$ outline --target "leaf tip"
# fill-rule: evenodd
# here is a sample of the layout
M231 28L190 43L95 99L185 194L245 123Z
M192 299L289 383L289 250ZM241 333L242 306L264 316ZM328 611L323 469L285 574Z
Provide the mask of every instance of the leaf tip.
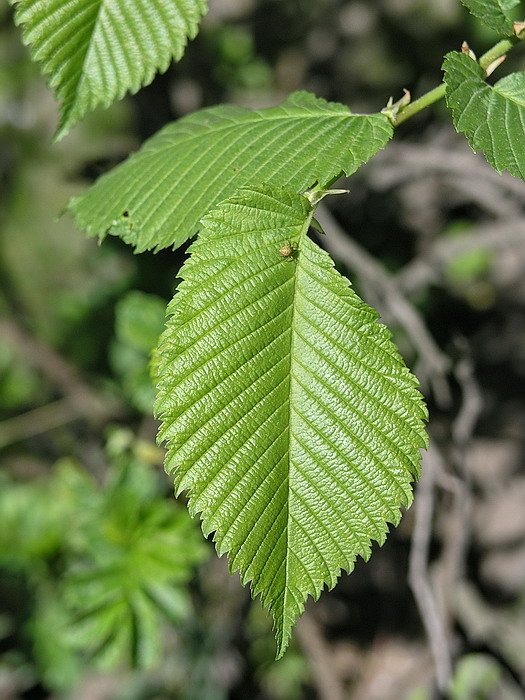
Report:
M291 628L284 628L282 629L278 628L275 635L276 639L277 646L275 658L276 661L280 660L284 655L289 645L290 638L291 634Z
M76 119L72 119L67 112L63 111L58 125L52 139L53 144L59 143L69 132L71 128L76 121Z

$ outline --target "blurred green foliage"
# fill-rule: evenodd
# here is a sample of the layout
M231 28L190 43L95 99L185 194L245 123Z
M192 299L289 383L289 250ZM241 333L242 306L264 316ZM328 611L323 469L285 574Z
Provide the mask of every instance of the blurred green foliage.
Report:
M456 255L447 260L444 266L444 272L445 278L451 290L461 297L474 309L487 309L495 302L495 289L491 279L491 269L493 261L493 252L486 246L480 245L457 253ZM443 231L443 236L460 242L462 236L467 235L472 229L472 222L456 220Z
M24 363L21 358L17 357L13 350L6 345L0 345L0 409L9 410L14 410L38 399L40 395L40 385L39 380L35 372Z
M57 462L48 478L16 483L4 476L0 498L0 566L23 573L33 600L29 623L43 676L52 688L69 688L76 681L86 661L102 668L150 667L158 662L163 653L162 630L167 622L178 626L194 612L187 586L197 565L206 559L208 548L183 507L167 496L165 482L158 475L158 454L136 442L129 431L119 428L112 432L106 448L108 467L102 483L98 483L89 472L73 460L65 458ZM157 458L155 465L143 458L149 452Z
M450 687L450 700L490 700L496 696L503 675L502 669L496 660L487 655L481 654L468 654L460 660Z
M162 298L134 290L127 293L117 303L115 311L115 338L110 347L110 358L113 370L120 380L122 388L127 398L137 410L147 413L152 411L155 394L154 383L156 372L156 359L151 350L156 347L159 336L163 329L166 311L166 303Z

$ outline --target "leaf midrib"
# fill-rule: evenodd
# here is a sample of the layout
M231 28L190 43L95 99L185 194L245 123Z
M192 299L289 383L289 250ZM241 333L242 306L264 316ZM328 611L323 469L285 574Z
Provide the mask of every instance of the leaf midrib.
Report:
M343 120L351 120L355 118L362 119L370 119L373 115L347 113L349 114L333 113L327 113L323 112L322 116L314 113L310 113L295 115L278 115L270 117L263 115L258 111L252 112L247 110L246 115L251 115L256 114L259 119L250 119L244 122L240 119L239 121L217 127L213 125L192 124L192 126L204 127L205 130L212 134L217 134L231 129L246 128L250 122L254 125L282 120L293 120L314 119L319 123L325 119L330 119L339 118ZM174 134L173 139L168 145L164 144L143 153L144 156L160 151L165 152L179 145L194 140L202 139L203 135L202 131L199 133L181 133L180 135ZM165 136L173 136L166 132Z
M297 260L292 260L290 264L296 265L292 295L292 309L290 343L290 365L289 374L290 378L288 402L289 411L288 430L288 450L287 497L286 502L287 508L286 539L285 550L286 554L284 564L285 569L284 576L284 585L282 631L283 636L278 649L278 658L284 646L284 635L289 633L285 626L286 611L288 606L287 601L290 592L288 583L289 571L289 556L291 551L289 539L291 522L290 503L290 480L292 445L294 438L293 420L294 412L294 370L293 372L295 338L298 334L296 326L296 310L297 286L301 261L301 243L306 237L316 208L312 206L299 234L297 246Z
M85 51L79 64L80 68L77 79L74 82L74 93L73 100L69 103L68 108L64 110L63 120L66 124L72 111L73 112L78 101L79 93L86 76L86 67L89 63L94 44L93 39L97 32L102 12L105 8L104 7L105 0L98 0L98 7L96 15L94 19L88 42L87 42Z

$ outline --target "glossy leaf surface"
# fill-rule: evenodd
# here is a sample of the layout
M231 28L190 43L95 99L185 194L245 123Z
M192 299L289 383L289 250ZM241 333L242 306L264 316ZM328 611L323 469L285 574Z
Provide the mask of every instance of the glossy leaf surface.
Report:
M165 71L172 59L180 59L189 38L193 38L197 32L199 21L207 6L206 0L94 0L16 0L10 0L15 6L15 21L22 26L24 43L30 45L32 58L42 63L43 71L61 102L61 119L56 138L61 138L87 112L98 106L106 106L130 92L135 92L152 81L156 73Z
M108 233L117 235L141 251L180 245L197 230L199 221L217 203L230 196L241 186L256 182L265 181L303 191L317 180L324 186L344 172L349 175L384 146L392 134L392 126L384 114L354 115L344 105L326 102L304 91L293 94L279 106L257 110L225 105L199 111L167 126L146 142L140 150L121 165L102 177L84 194L71 200L70 206L79 227L90 235L103 237Z
M413 477L419 474L420 447L427 445L423 423L426 413L416 379L405 366L377 312L360 299L333 266L332 260L307 235L313 209L308 198L284 188L269 186L244 188L209 214L181 272L182 281L168 311L172 314L161 342L157 412L163 423L159 437L168 443L166 469L174 474L177 492L188 490L190 513L201 513L204 533L213 533L219 554L229 552L231 570L240 570L243 582L252 582L253 595L259 594L275 619L279 656L284 653L295 618L302 613L308 594L317 598L325 585L333 588L342 569L352 571L357 554L368 559L372 540L384 542L389 522L398 524L401 506L411 503Z
M525 72L516 72L504 77L492 86L485 82L483 72L477 62L464 53L452 52L445 57L444 65L447 103L452 110L453 118L456 129L464 133L473 150L483 149L488 162L499 172L508 169L510 173L525 180Z

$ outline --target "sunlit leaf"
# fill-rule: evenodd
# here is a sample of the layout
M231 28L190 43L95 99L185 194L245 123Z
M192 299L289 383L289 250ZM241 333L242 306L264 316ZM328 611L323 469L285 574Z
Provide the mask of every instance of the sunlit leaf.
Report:
M199 220L216 204L234 193L238 187L263 180L302 191L318 180L321 186L329 184L344 171L348 176L384 146L392 134L392 127L385 114L353 115L345 105L327 102L304 91L293 94L279 106L265 109L253 110L232 106L219 106L199 111L167 126L145 143L139 151L118 167L103 176L84 194L72 199L69 205L79 227L93 236L117 235L140 251L180 245L197 230Z
M447 102L452 111L455 126L457 130L463 132L473 150L483 149L488 162L499 172L508 169L510 173L525 180L525 72L516 72L504 77L492 86L485 82L483 72L479 64L466 54L457 52L451 52L446 55L444 65Z
M106 107L115 100L123 97L126 92L135 92L152 81L156 73L166 71L172 59L181 59L188 39L195 36L200 18L207 8L206 0L121 0L28 0L9 0L15 7L15 21L22 26L23 41L30 46L32 59L42 63L43 71L61 102L61 119L56 138L61 138L87 112L98 106Z
M350 572L358 555L368 559L372 540L385 541L388 522L398 524L401 506L412 502L412 478L419 473L420 448L427 444L423 424L426 413L415 377L406 368L377 312L362 301L334 268L330 257L307 236L314 209L307 197L270 185L243 189L206 217L203 229L180 273L183 279L170 306L171 318L161 341L157 411L163 422L159 437L167 442L166 470L174 473L177 491L188 490L190 513L201 513L205 533L213 532L219 554L228 551L232 570L239 569L244 583L249 581L275 619L279 657L284 653L296 616L301 614L308 594L316 599L325 585L333 588L342 569ZM292 255L282 255L283 246L293 247Z

